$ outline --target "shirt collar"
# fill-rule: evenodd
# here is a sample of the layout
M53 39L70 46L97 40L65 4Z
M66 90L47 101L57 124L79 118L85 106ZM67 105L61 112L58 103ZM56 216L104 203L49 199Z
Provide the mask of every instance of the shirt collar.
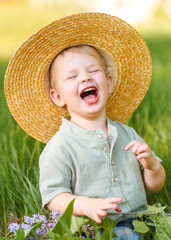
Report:
M62 120L62 124L60 128L60 130L61 130L68 134L74 138L76 137L77 139L80 138L81 140L92 141L97 141L97 136L103 135L106 139L106 136L103 130L102 129L90 130L83 128L77 125L70 121L70 117L63 117ZM108 131L110 143L112 143L114 138L116 140L118 133L117 135L117 130L115 126L114 127L114 122L112 121L107 117L107 121Z

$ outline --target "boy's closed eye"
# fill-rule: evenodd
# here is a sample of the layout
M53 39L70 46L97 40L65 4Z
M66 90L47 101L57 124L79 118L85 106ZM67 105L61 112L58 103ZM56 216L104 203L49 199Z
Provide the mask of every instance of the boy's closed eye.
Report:
M76 79L77 75L76 74L72 74L72 75L67 76L66 80L72 80Z
M96 73L100 71L100 69L95 69L93 70L89 70L89 73Z
M88 71L90 73L95 73L100 71L102 70L98 67L91 67L93 68L89 68Z

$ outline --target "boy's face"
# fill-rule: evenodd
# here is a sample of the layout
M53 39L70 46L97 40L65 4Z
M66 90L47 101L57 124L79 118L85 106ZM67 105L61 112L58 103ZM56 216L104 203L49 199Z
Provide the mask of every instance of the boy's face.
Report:
M101 114L105 114L105 107L109 92L112 92L113 82L111 76L107 76L103 65L101 60L99 56L94 56L87 53L75 52L67 51L60 55L54 60L53 75L54 88L50 90L50 95L55 104L60 107L66 106L71 117L71 120L79 118L88 118L90 119L99 117Z

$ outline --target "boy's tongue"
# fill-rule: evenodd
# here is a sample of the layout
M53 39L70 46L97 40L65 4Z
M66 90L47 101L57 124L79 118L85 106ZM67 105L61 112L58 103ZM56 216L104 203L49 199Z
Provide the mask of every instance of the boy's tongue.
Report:
M96 98L97 97L93 94L91 94L86 96L82 99L85 101L90 101Z

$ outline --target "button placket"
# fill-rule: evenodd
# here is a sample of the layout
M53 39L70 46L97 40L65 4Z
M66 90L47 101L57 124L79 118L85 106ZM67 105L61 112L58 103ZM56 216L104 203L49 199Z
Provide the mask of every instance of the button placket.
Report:
M114 185L119 182L119 179L117 175L118 171L117 170L117 166L115 165L115 161L113 160L112 159L110 163L111 167L112 177L112 181Z
M103 151L107 152L109 148L107 141L103 134L99 132L97 135L97 137L100 141L99 140L101 147L102 151Z
M99 134L98 132L96 136L98 139L98 143L100 148L101 148L103 159L104 157L104 161L106 161L106 164L110 162L110 160L111 152L110 154L111 148L110 149L109 145L107 141L107 138L103 134L99 132ZM110 172L109 174L109 178L112 179L112 182L114 178L113 171L109 165L111 164L109 164L108 167L108 171ZM113 162L114 164L114 161Z
M111 179L113 187L118 186L118 184L120 184L119 174L117 166L117 161L115 160L115 156L113 152L114 148L118 135L116 127L112 126L109 132L110 140L110 152L109 163L111 174Z
M112 179L110 180L112 180L112 184L113 186L118 185L120 181L118 176L118 172L117 165L114 159L113 160L113 155L110 151L110 167L112 175ZM111 150L112 152L112 149Z

